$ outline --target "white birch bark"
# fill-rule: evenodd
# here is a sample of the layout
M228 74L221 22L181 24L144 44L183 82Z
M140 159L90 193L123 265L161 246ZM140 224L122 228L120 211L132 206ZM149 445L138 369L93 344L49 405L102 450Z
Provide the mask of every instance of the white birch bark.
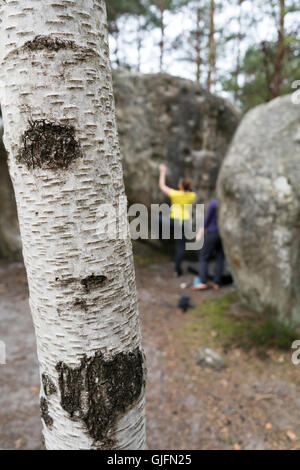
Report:
M30 304L36 333L41 379L41 400L43 432L47 449L143 449L145 445L143 358L141 353L139 324L131 243L129 238L112 240L99 233L97 212L102 203L117 206L119 197L124 195L123 179L116 125L108 46L105 0L1 0L0 74L1 86L1 102L5 131L4 140L9 156L10 172L14 186L30 292ZM72 160L68 167L61 167L51 136L56 136L56 126L61 126L80 145L70 154L67 139L62 145ZM24 135L38 126L39 133L34 141L35 149L30 153L24 145ZM42 160L40 138L43 132L49 151L47 164ZM36 159L34 169L30 164L30 158ZM123 213L121 223L127 224Z

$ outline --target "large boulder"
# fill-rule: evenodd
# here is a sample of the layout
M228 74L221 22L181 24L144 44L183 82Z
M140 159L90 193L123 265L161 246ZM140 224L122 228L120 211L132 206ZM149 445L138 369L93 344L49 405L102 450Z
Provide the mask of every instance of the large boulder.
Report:
M149 207L151 203L159 203L165 199L158 189L158 164L164 162L169 168L168 184L176 186L180 176L192 177L199 202L205 202L214 194L218 172L222 161L239 121L239 112L225 100L208 93L193 82L163 74L144 75L139 73L134 74L124 70L118 70L113 73L119 133L124 165L126 191L130 203L144 203ZM13 192L8 175L5 152L2 145L0 159L0 257L20 255L20 240L17 223Z
M292 103L291 96L285 96L251 110L245 117L239 127L222 167L218 180L219 222L226 254L239 292L243 301L251 308L261 314L275 315L280 320L300 325L300 106Z
M215 192L217 178L220 166L239 122L240 114L229 102L206 91L193 82L165 74L148 74L132 73L125 70L119 70L113 75L119 133L124 162L125 185L128 198L131 203L139 202L148 205L161 202L165 199L158 190L158 163L167 163L169 170L167 183L173 187L177 187L179 178L183 176L191 178L198 196L198 202L207 202Z
M18 224L15 200L11 181L9 176L5 149L0 136L0 258L6 258L17 259L21 257L21 243Z

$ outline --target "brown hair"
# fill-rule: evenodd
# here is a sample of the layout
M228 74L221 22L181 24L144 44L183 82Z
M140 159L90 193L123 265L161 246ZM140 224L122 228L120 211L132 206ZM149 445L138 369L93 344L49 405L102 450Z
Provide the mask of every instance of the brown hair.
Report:
M192 191L192 183L190 179L186 178L181 178L179 182L180 185L182 185L184 191L187 192Z

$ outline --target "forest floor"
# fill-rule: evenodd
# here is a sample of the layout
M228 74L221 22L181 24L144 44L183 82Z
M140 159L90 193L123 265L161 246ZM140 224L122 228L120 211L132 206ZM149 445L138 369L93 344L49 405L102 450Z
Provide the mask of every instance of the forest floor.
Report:
M136 267L139 303L142 325L143 343L147 358L148 373L147 394L147 446L151 449L300 449L300 367L291 363L291 349L287 346L294 333L290 331L276 331L268 324L262 324L260 329L252 329L256 322L252 314L239 304L235 290L230 286L217 291L193 292L189 286L192 281L192 275L186 274L179 279L174 277L170 260L164 257L152 255L146 256L139 254L136 258ZM24 268L21 263L8 264L3 261L0 265L0 339L7 344L7 364L0 367L0 449L41 449L41 429L39 413L39 380L33 328L29 311L27 283ZM201 367L195 363L195 351L202 346L210 347L224 359L226 367L219 371ZM194 308L184 314L176 308L181 292L190 295Z

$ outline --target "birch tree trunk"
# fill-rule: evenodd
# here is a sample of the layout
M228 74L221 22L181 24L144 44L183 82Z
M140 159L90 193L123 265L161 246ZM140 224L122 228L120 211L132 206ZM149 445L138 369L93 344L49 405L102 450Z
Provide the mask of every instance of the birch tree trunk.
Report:
M110 239L99 224L99 209L104 204L118 205L118 198L124 194L109 58L105 0L1 0L1 96L5 133L5 144L9 154L10 171L16 195L24 255L30 291L30 303L36 333L41 379L41 411L46 449L143 449L145 445L144 414L144 358L141 347L131 243L128 236L121 239ZM126 213L122 212L117 221L127 227Z

